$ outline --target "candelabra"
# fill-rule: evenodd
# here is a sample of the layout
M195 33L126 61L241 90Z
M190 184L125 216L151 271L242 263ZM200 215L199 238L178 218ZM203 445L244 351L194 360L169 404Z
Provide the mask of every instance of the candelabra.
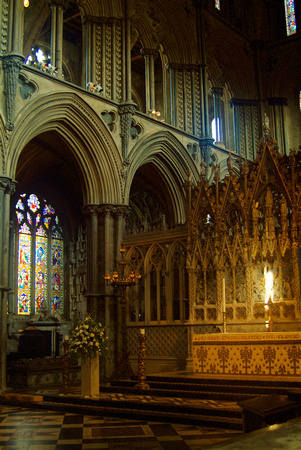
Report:
M69 387L70 381L70 366L69 347L69 341L65 336L65 340L63 344L64 349L63 364L62 377L64 389L65 393L66 393Z
M117 362L117 365L111 377L113 379L127 379L132 377L133 373L129 360L129 353L127 347L127 337L126 314L127 301L125 293L127 287L135 285L137 279L141 278L141 275L131 271L127 277L125 274L128 261L124 256L125 254L125 249L121 248L120 251L121 255L121 259L116 259L117 268L111 273L106 273L104 277L107 283L120 292L121 320L121 326L120 330L121 334L121 352Z
M145 368L145 361L146 351L145 344L146 338L144 329L141 329L140 332L139 339L140 343L140 347L138 357L138 375L137 373L138 382L135 386L136 389L141 389L143 390L150 389L150 386L146 383Z

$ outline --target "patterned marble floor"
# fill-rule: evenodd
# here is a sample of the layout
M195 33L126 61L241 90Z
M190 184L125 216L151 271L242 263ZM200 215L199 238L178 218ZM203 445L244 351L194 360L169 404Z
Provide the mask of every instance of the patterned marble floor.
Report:
M115 449L122 450L165 449L169 450L188 449L200 450L212 445L232 438L241 434L237 431L191 425L185 425L156 422L81 415L51 411L44 411L11 406L0 405L0 449L45 450L64 449L68 450L91 449Z

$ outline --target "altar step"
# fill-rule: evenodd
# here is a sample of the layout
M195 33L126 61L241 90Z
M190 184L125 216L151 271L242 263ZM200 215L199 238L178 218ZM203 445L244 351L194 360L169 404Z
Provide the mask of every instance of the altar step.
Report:
M174 397L204 399L218 400L235 402L247 400L255 397L267 395L284 395L300 386L299 382L295 381L287 382L288 381L262 380L217 379L199 378L158 376L150 375L145 380L149 387L147 391L150 395L165 397ZM137 377L133 377L129 380L113 380L107 385L102 385L99 392L132 393L137 393L136 385L137 381Z
M213 402L201 402L193 401L189 402L178 398L160 398L149 395L137 395L137 391L135 395L123 397L122 394L110 394L105 398L93 398L73 396L44 395L44 403L34 404L40 408L59 411L70 412L77 414L93 415L133 419L185 424L193 424L201 426L222 428L242 431L243 427L242 414L241 408L231 402L222 404Z

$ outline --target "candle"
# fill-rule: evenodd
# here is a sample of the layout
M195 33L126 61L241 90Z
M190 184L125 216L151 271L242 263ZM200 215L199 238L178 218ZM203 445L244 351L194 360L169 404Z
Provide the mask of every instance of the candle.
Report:
M66 334L64 338L66 342L67 341L69 340L69 336L67 335Z
M225 278L223 278L223 289L222 304L222 312L226 312L226 293L225 282Z
M143 335L145 334L145 329L140 329L140 334Z

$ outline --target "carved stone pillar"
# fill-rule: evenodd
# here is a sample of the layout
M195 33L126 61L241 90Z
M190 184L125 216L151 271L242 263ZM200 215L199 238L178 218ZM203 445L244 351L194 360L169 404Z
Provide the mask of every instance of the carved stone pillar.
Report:
M235 151L243 157L251 160L255 159L257 148L259 144L259 129L261 129L261 125L259 122L259 105L258 100L248 100L233 98L230 101L230 105L233 109L234 117L234 129Z
M16 92L18 85L19 74L24 62L25 58L21 54L15 53L9 53L2 56L3 61L4 79L4 92L5 96L6 116L6 127L8 130L12 130L14 126L14 112Z
M96 315L98 310L97 305L100 293L99 288L99 272L98 268L99 260L99 242L98 219L99 209L98 205L87 205L85 208L87 227L87 297L87 312L93 314L91 315Z
M153 49L147 49L145 48L141 50L141 54L145 60L145 81L146 103L146 114L150 114L152 110L156 110L155 99L155 79L154 62L158 55L157 50Z
M68 0L46 0L48 4L51 9L51 64L56 67L58 73L62 75L62 61L63 39L63 15L66 10L68 6Z
M125 161L127 160L128 150L128 146L129 142L130 134L132 119L135 113L136 109L134 105L135 104L124 104L119 107L120 121L120 134L122 142L122 156Z
M18 53L22 54L23 50L24 19L24 6L22 0L8 0L7 5L7 14L4 13L2 19L2 28L1 32L2 36L2 49L3 53L9 52ZM1 1L1 9L2 7L4 12L5 6Z
M270 113L269 117L270 119L270 128L272 132L273 137L276 139L277 143L283 154L288 154L287 144L286 140L285 123L285 108L287 105L287 98L277 97L268 98L268 102L270 109Z
M202 10L208 7L206 0L193 0L193 4L196 10L196 18L197 40L198 49L200 65L199 67L200 87L200 105L199 105L201 113L201 127L202 125L201 134L203 137L207 138L211 135L210 130L209 116L208 95L208 83L206 42L206 38L207 30L206 32L207 25L205 21L206 15Z
M214 141L213 138L209 137L211 138L203 138L199 140L200 152L200 158L201 160L204 159L208 169L210 165L211 167L212 161L211 157L212 155L212 145Z
M84 27L83 28L85 47L85 53L83 63L83 73L85 73L85 79L84 81L85 87L89 81L102 86L104 96L118 102L122 101L122 83L125 82L122 73L123 68L122 59L122 53L123 39L121 21L117 19L110 19L102 17L85 16L83 20Z
M171 124L192 134L199 136L201 136L201 132L200 89L199 66L195 65L178 64L174 63L169 63L166 67L170 74L171 110Z
M216 143L222 143L223 139L223 135L221 123L221 112L220 99L223 95L223 89L219 87L212 87L210 90L211 95L213 96L214 102L214 115L216 131Z
M0 345L0 391L3 392L6 388L6 356L7 334L7 328L6 324L7 318L7 312L8 292L10 288L8 285L9 281L9 228L10 206L10 198L15 188L15 182L10 179L11 178L1 176L0 179L0 314L1 322Z

